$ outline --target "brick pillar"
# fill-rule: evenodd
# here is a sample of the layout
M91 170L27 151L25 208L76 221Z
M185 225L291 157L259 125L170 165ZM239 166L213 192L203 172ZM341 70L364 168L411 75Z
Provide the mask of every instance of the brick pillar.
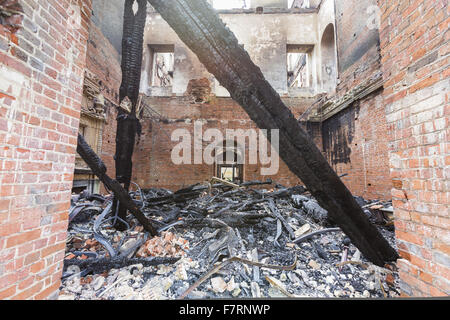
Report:
M449 98L450 87L449 70L450 61L449 50L449 17L450 9L446 0L436 0L428 1L378 0L382 15L381 24L381 41L382 61L385 84L384 94L388 126L391 175L395 187L392 191L396 220L395 224L400 254L403 259L398 262L402 284L401 290L405 296L445 296L450 294L450 235L449 194L450 165L449 120L450 113Z
M60 284L65 247L76 146L82 95L82 89L89 24L91 13L91 0L51 0L45 1L21 0L25 18L16 34L0 24L0 299L44 299L56 297Z

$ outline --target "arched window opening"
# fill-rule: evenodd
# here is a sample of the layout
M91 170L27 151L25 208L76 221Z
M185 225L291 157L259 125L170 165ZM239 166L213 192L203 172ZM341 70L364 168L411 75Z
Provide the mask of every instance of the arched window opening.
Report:
M239 184L243 182L244 161L241 150L240 150L236 141L232 142L223 141L218 153L216 157L216 176L224 180Z
M329 24L326 28L323 34L321 43L322 61L322 88L327 92L331 92L335 91L336 86L337 82L337 62L335 40L335 32L333 24Z

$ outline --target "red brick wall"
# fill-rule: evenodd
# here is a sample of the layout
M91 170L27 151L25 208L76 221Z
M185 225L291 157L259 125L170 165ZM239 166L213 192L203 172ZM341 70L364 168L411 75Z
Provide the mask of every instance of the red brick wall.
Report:
M387 143L387 125L385 119L385 111L381 89L374 93L369 95L323 123L324 151L328 160L338 175L349 174L341 179L355 196L361 196L366 199L377 200L390 200L392 185L389 172L389 161L386 147Z
M91 9L91 0L81 0L81 28L71 28L72 24L69 14L69 0L54 0L42 1L28 0L21 1L25 14L22 28L14 35L0 25L0 241L0 299L42 299L55 297L60 283L65 247L75 155L85 61L86 46ZM73 53L73 63L69 63L69 52Z
M162 115L164 119L169 121L153 121L149 119L142 121L143 127L143 134L134 154L133 180L145 188L154 187L162 187L174 190L211 179L215 174L213 165L181 165L177 166L172 163L171 156L172 149L179 143L171 141L171 136L173 131L179 128L184 128L193 133L194 127L193 123L197 120L207 121L203 126L203 131L212 128L217 128L225 135L227 129L258 129L254 123L240 106L230 98L214 98L207 104L191 104L189 97L173 97L171 98L148 98L147 103L155 110ZM244 165L244 181L265 180L269 178L285 186L292 186L300 183L299 179L291 172L281 160L279 174L272 176L260 176L261 165ZM296 99L286 99L284 100L298 118L311 104L312 100Z
M417 1L379 0L382 14L381 39L382 60L385 82L384 94L389 132L389 146L391 169L391 177L395 186L392 192L394 200L398 245L402 259L398 263L402 285L403 294L409 296L444 296L450 294L450 236L449 195L450 162L449 123L450 110L449 103L449 59L449 17L450 9L446 0Z
M114 157L116 149L116 145L115 138L116 140L117 123L116 119L118 114L117 105L111 102L107 101L106 106L106 121L103 129L102 140L102 147L100 157L105 164L107 169L107 173L111 178L115 178L115 162ZM101 188L101 192L103 193L107 192L102 183Z
M86 68L91 72L97 76L102 83L102 87L101 90L103 95L109 100L117 104L119 97L119 89L121 82L121 74L120 57L117 51L106 38L98 27L91 21L89 31L89 36L87 54Z
M388 152L386 146L388 141L387 136L387 128L383 100L382 88L362 97L358 97L352 104L342 111L323 122L322 127L322 133L324 137L324 152L329 162L339 175L348 174L342 180L354 195L374 200L390 200L392 184L390 177ZM366 9L376 4L375 0L350 0L336 2L337 7L336 16L337 41L339 65L339 81L335 94L329 96L328 99L341 99L346 95L350 96L358 88L365 88L369 79L374 78L381 73L381 57L379 51L379 34L376 28L369 28L369 15Z

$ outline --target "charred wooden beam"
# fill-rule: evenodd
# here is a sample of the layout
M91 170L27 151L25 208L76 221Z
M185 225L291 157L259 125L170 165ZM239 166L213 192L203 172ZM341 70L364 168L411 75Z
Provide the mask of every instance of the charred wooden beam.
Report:
M156 236L157 234L156 228L152 225L151 221L142 213L125 189L121 185L118 181L111 179L107 174L107 168L103 162L91 148L85 140L83 136L79 133L78 140L77 152L91 169L92 171L108 189L112 191L117 199L134 215L143 226L152 236Z
M232 98L240 104L260 129L280 129L280 156L294 174L298 176L321 205L367 258L381 267L385 262L397 260L398 254L381 234L368 220L350 192L330 166L317 147L295 118L290 110L282 101L279 95L265 79L260 69L252 61L249 55L239 43L234 34L226 27L212 7L203 0L148 0L205 66L230 93Z
M122 74L122 81L119 94L119 99L122 105L126 101L131 104L130 109L130 113L120 108L117 120L116 149L115 159L116 167L116 180L123 184L125 189L129 190L132 177L132 158L137 135L141 133L141 128L139 120L136 116L136 106L138 102L143 51L143 44L144 30L147 13L147 0L137 0L138 9L135 14L133 7L135 0L126 0L124 8L124 18L122 48L122 60L121 64ZM117 209L117 202L119 202L118 211L118 216L123 220L125 220L127 210L125 205L115 198L113 207ZM126 227L119 219L115 227L121 231Z

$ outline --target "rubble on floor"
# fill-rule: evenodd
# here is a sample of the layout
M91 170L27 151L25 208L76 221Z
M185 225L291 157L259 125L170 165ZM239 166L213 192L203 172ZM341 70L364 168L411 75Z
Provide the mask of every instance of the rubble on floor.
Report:
M112 228L117 218L110 215L112 197L84 194L74 197L70 217L69 236L60 299L80 300L105 299L155 300L168 299L264 298L329 297L348 298L398 297L399 293L397 289L398 276L394 264L380 268L367 261L345 235L328 220L327 213L302 187L286 188L266 182L253 182L237 188L227 183L196 185L174 193L164 189L138 190L132 194L147 216L158 223L161 236L150 239L133 216L128 216L129 229L123 233ZM392 203L355 198L368 216L392 246L396 247L389 207ZM96 261L111 261L115 264L102 264L94 266Z

